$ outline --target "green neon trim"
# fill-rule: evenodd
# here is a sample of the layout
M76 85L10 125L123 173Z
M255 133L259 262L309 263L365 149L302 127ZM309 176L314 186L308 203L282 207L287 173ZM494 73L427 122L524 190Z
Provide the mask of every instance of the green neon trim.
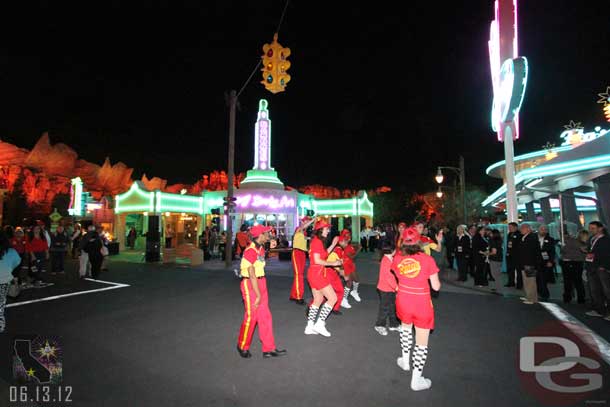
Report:
M252 182L256 182L273 183L283 185L283 184L279 179L275 177L263 176L248 176L240 183L243 184Z

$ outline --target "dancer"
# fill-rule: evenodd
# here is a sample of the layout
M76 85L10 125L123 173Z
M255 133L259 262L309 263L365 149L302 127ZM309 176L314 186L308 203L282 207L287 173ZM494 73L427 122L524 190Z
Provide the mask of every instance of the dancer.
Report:
M360 247L357 251L351 243L351 233L348 229L344 229L341 233L340 240L340 244L344 251L343 262L344 277L346 282L346 285L344 289L343 298L341 306L347 308L351 308L348 299L350 295L358 302L362 302L358 292L359 282L359 277L356 271L356 268L354 260L356 256L360 251Z
M333 314L342 315L340 309L341 305L345 308L351 308L351 306L345 307L343 303L338 299L343 298L345 290L342 280L345 276L344 267L345 253L344 249L345 245L344 241L339 240L338 244L334 248L329 254L326 260L330 263L340 261L344 263L340 266L328 268L327 272L327 276L332 287L335 292L337 299L332 311Z
M394 256L392 267L399 281L396 303L397 316L402 322L400 333L400 340L402 356L397 359L397 365L405 371L410 369L410 358L412 339L412 330L414 325L416 336L413 357L413 369L411 381L411 389L417 391L431 388L431 381L422 376L428 353L428 341L430 330L434 328L434 311L430 294L429 281L433 289L438 291L441 285L438 276L438 268L433 258L423 253L420 244L421 237L415 228L408 228L403 234L402 245L398 253Z
M342 262L339 260L332 262L327 261L328 254L332 251L338 242L340 237L336 236L328 250L324 248L324 242L330 230L330 225L322 220L318 220L314 226L314 235L310 245L310 264L307 275L307 279L312 291L313 297L313 301L308 311L308 319L305 331L305 335L320 334L329 338L332 334L326 329L325 322L337 301L337 296L330 283L328 276L328 267L342 266ZM326 297L326 303L322 304Z
M268 304L268 294L265 273L265 244L269 239L270 227L255 225L249 230L253 240L244 251L240 267L242 280L240 284L245 311L238 338L237 350L241 357L248 358L252 356L249 350L255 327L259 325L259 336L262 343L263 358L282 356L286 354L286 350L278 350L276 347L273 332L272 316Z
M396 250L394 246L391 242L387 242L388 244L382 247L383 258L380 263L380 267L377 288L380 301L377 320L374 328L381 336L387 336L388 330L395 331L399 331L399 322L396 315L395 302L396 304L396 293L398 286L396 278L391 268ZM389 321L389 328L386 328L386 321Z
M301 218L300 226L296 230L293 236L292 251L292 263L294 275L293 283L289 299L300 305L304 304L303 295L304 297L304 276L307 248L307 241L304 232L315 220L308 217Z

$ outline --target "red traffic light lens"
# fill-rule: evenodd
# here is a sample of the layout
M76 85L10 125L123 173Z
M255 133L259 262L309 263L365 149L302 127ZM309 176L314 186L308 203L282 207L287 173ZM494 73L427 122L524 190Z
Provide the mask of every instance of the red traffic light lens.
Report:
M272 57L273 55L273 50L271 49L269 49L267 53L268 58L269 57Z

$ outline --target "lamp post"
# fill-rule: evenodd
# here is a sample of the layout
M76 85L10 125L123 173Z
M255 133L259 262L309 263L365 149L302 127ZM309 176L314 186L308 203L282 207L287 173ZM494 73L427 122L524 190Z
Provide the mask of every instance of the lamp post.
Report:
M458 175L459 179L460 187L461 202L462 210L461 209L463 223L467 225L467 216L465 194L465 172L464 159L461 155L459 158L459 167L445 166L439 166L435 177L435 181L439 184L439 189L437 192L437 197L441 198L443 193L440 187L444 180L444 176L442 172L443 169L454 171Z

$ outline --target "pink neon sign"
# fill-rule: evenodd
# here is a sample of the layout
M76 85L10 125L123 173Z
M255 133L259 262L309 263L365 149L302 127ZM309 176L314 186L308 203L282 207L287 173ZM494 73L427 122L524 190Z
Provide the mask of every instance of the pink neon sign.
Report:
M294 198L284 195L280 197L276 197L271 195L265 196L255 194L239 195L236 200L236 205L241 208L256 208L279 209L293 208L296 206Z
M265 170L268 168L269 154L269 125L268 121L264 120L260 120L258 130L258 163L259 169Z

